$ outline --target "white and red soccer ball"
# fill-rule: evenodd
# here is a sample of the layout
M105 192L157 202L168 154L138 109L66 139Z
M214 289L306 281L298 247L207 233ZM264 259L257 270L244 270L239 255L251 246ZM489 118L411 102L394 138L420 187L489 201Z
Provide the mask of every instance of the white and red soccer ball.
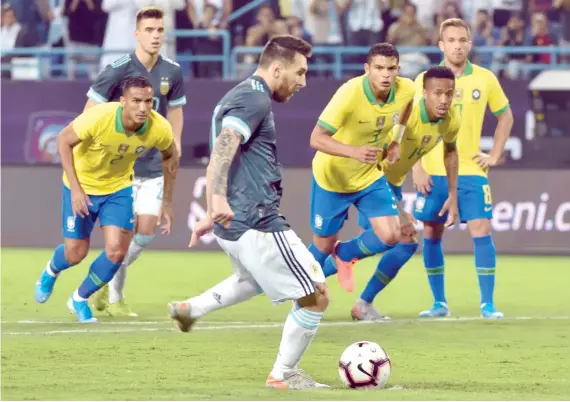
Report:
M350 345L343 353L339 361L339 375L342 381L349 387L354 389L363 388L383 388L389 379L391 372L391 362L389 357L382 347L375 343L366 341L361 341Z

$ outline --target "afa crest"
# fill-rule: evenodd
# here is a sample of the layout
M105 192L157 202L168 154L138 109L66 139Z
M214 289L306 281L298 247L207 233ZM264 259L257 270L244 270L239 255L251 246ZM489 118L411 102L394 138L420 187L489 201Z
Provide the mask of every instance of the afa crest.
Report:
M385 116L379 116L377 120L377 130L382 130L384 126L385 122Z
M463 96L463 88L457 88L456 87L454 96L456 101L461 101Z
M165 96L167 95L170 89L170 85L168 77L161 77L160 86L160 93Z
M320 270L322 273L322 269L320 265L319 265L316 261L311 263L311 268L314 275L319 275Z

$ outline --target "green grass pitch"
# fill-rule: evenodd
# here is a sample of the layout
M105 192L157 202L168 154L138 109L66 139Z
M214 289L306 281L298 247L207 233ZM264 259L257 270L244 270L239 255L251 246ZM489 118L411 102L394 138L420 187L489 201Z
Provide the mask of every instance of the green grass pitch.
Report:
M300 366L318 381L330 384L335 388L330 391L301 392L264 389L264 382L276 356L282 325L290 308L288 303L275 307L264 296L212 314L197 324L196 331L186 334L176 332L166 316L166 302L188 298L206 289L232 273L229 263L222 253L146 251L128 273L126 294L132 309L140 315L134 319L102 317L101 324L79 325L66 310L65 301L83 278L95 253L91 253L84 263L67 271L58 281L52 298L42 306L33 300L34 283L51 255L51 250L2 249L2 351L2 400L15 400L303 400L570 400L570 263L567 257L498 257L496 304L508 317L500 321L479 320L478 286L471 256L449 256L446 260L446 287L453 318L438 321L420 320L415 317L432 302L420 255L414 257L376 302L376 306L395 320L390 323L362 324L350 322L350 309L359 292L349 294L342 291L334 277L329 279L332 300L321 327ZM337 373L338 359L346 346L361 339L376 342L386 349L392 359L393 370L387 390L353 391L343 388ZM377 257L359 263L356 268L357 290L363 287L376 265Z

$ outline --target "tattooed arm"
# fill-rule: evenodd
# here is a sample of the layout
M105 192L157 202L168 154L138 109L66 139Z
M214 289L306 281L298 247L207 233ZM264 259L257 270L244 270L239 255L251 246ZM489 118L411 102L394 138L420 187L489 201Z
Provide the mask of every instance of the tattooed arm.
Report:
M231 128L225 127L221 132L216 139L214 147L207 170L207 186L206 190L207 198L207 215L216 222L226 226L229 224L234 215L227 200L228 175L234 157L243 139L242 134Z
M446 171L447 176L448 184L449 197L457 197L458 173L458 153L457 148L455 143L444 143L444 163Z
M448 197L439 215L442 216L446 213L449 214L445 223L445 227L449 227L454 224L458 216L457 186L458 184L458 154L455 142L450 143L444 143L444 163L446 171L448 183Z

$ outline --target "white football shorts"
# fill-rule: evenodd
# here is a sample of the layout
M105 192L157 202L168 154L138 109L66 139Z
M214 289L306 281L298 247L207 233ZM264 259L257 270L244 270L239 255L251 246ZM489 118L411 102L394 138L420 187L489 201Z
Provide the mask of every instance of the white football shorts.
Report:
M320 265L293 230L268 233L251 229L246 232L236 241L231 241L216 237L218 243L230 258L234 271L240 280L254 280L275 305L288 300L295 300L314 293L316 284L325 282L324 274Z
M134 213L138 215L151 215L158 216L162 204L162 200L164 180L163 176L153 178L135 177L133 181L133 205Z

